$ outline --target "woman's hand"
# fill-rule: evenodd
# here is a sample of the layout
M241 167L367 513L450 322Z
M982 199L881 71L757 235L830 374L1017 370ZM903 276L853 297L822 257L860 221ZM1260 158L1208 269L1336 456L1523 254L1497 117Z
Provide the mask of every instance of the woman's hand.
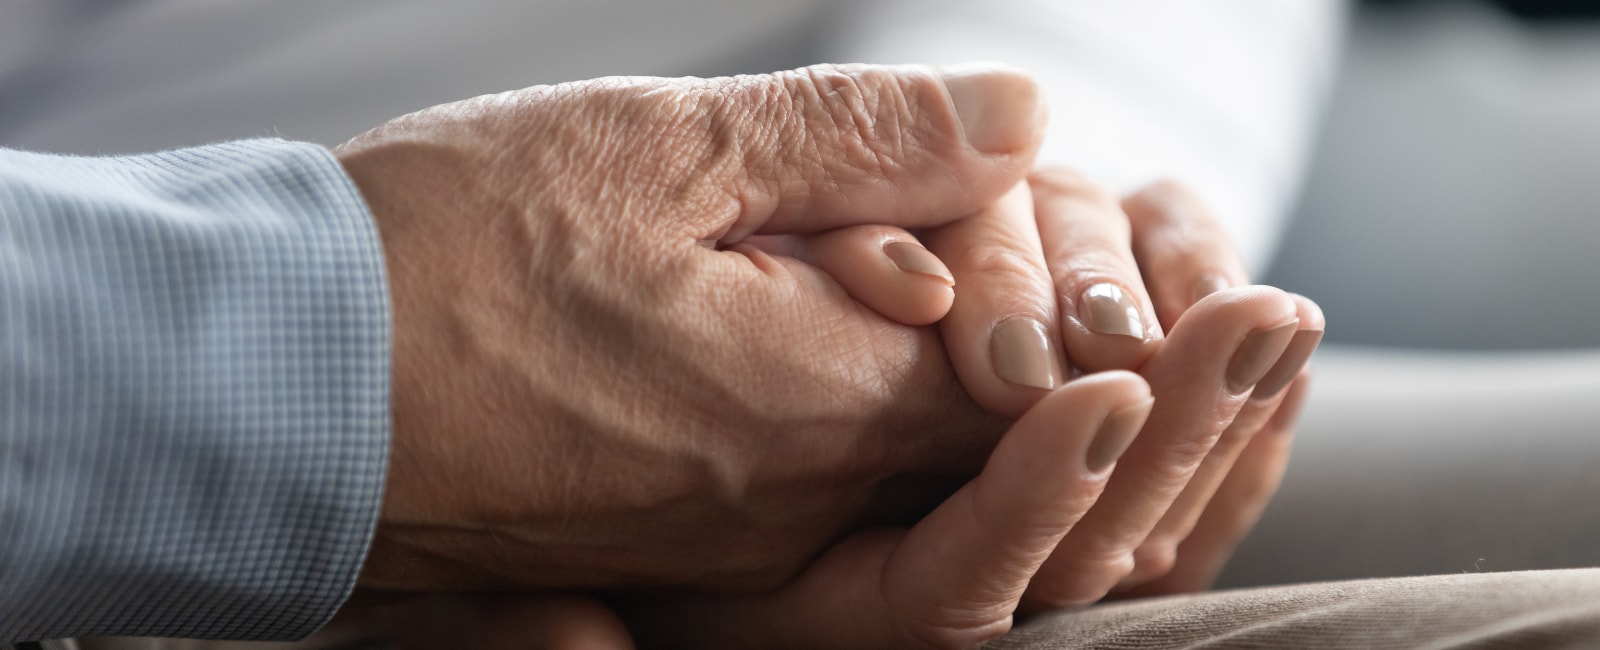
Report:
M956 287L951 311L941 324L947 347L965 385L994 409L1017 403L1027 409L977 477L912 528L865 531L838 544L786 587L770 594L693 599L677 595L635 602L625 609L641 643L670 646L735 645L754 647L967 647L1009 630L1015 612L1088 605L1112 593L1147 595L1206 588L1270 499L1287 461L1290 436L1306 389L1302 371L1324 328L1322 313L1311 301L1267 287L1244 287L1244 272L1221 229L1193 197L1177 185L1159 184L1120 202L1075 175L1044 171L976 217L923 235L945 260ZM860 299L881 310L883 294L903 303L939 303L938 285L920 281L862 291L863 277L891 280L905 276L848 274L883 252L882 241L915 242L911 233L878 227L791 246L834 275ZM1005 344L993 342L1003 322L1020 317L1040 323L1038 351L1060 350L1081 366L1135 365L1144 383L1125 373L1098 373L1047 388L1013 380L1012 369L1053 371L1046 360L1007 366ZM1094 288L1106 284L1124 290L1116 311L1093 304L1059 320L1055 314L1114 293ZM932 278L946 275L925 258L918 265ZM1030 212L1046 237L1029 238ZM1106 327L1106 317L1143 321Z
M1140 595L1202 589L1209 585L1277 488L1307 381L1301 375L1324 330L1323 314L1312 301L1267 288L1234 289L1249 284L1244 268L1223 228L1192 193L1172 182L1158 183L1122 200L1074 172L1052 169L1037 171L990 208L955 224L916 233L884 226L859 226L788 246L829 273L864 304L909 323L933 321L925 315L950 306L939 327L963 386L986 408L1012 417L1026 410L1074 373L1120 368L1138 371L1150 384L1157 401L1149 421L1111 479L1105 493L1039 572L1023 604L1030 611L1094 603L1112 590ZM940 283L862 269L893 268L882 242L909 249L920 238L933 252L916 265L956 285L951 297ZM1209 324L1179 324L1199 300L1221 301ZM1168 339L1180 327L1199 331Z

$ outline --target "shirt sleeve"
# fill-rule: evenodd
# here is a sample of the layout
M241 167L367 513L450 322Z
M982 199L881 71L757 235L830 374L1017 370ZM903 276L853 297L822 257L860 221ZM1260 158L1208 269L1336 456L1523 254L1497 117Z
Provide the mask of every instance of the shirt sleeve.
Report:
M355 187L326 148L280 140L254 140L131 157L63 157L0 149L0 643L89 635L165 636L257 640L298 639L323 625L353 589L379 510L388 449L389 313L382 255L374 223Z
M1321 103L1331 88L1346 18L1343 0L1126 0L1111 2L1064 2L1057 0L881 0L850 5L826 36L825 55L839 60L949 64L978 60L998 61L1026 69L1040 81L1049 104L1050 118L1039 164L1069 166L1124 193L1165 177L1193 187L1228 229L1252 272L1261 273L1272 255L1300 186Z

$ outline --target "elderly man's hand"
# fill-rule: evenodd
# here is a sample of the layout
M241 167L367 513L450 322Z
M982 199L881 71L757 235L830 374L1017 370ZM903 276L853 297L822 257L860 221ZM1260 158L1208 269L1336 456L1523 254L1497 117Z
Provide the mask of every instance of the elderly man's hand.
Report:
M677 585L716 589L762 588L780 584L844 532L894 514L917 514L949 493L905 488L919 476L975 473L1005 426L966 398L933 331L899 325L858 304L821 270L787 257L770 255L746 240L766 234L806 234L864 222L919 228L947 223L991 205L1027 174L1041 131L1044 111L1031 79L1006 70L820 66L770 75L717 79L605 79L478 98L401 117L336 150L374 212L386 254L393 307L393 440L384 505L360 584L389 589L542 588Z

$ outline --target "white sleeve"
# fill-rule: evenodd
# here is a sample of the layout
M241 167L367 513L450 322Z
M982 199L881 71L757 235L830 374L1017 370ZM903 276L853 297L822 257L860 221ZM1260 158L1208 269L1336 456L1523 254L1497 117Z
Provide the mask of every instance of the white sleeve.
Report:
M975 60L999 61L1029 70L1045 87L1052 116L1040 163L1068 165L1126 193L1159 178L1173 178L1195 189L1230 230L1252 272L1259 274L1270 259L1299 186L1320 102L1330 86L1346 13L1341 0L1130 0L1087 2L1055 0L885 0L851 6L830 32L824 56L846 61L952 63Z

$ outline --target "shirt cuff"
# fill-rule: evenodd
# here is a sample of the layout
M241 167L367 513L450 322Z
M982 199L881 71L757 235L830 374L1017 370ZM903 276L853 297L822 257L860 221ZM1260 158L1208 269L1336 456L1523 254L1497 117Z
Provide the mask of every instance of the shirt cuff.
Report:
M354 587L379 512L389 444L389 309L382 251L372 217L353 183L328 149L269 138L138 156L84 159L0 150L0 643L74 636L117 635L284 641L306 636L326 623Z

